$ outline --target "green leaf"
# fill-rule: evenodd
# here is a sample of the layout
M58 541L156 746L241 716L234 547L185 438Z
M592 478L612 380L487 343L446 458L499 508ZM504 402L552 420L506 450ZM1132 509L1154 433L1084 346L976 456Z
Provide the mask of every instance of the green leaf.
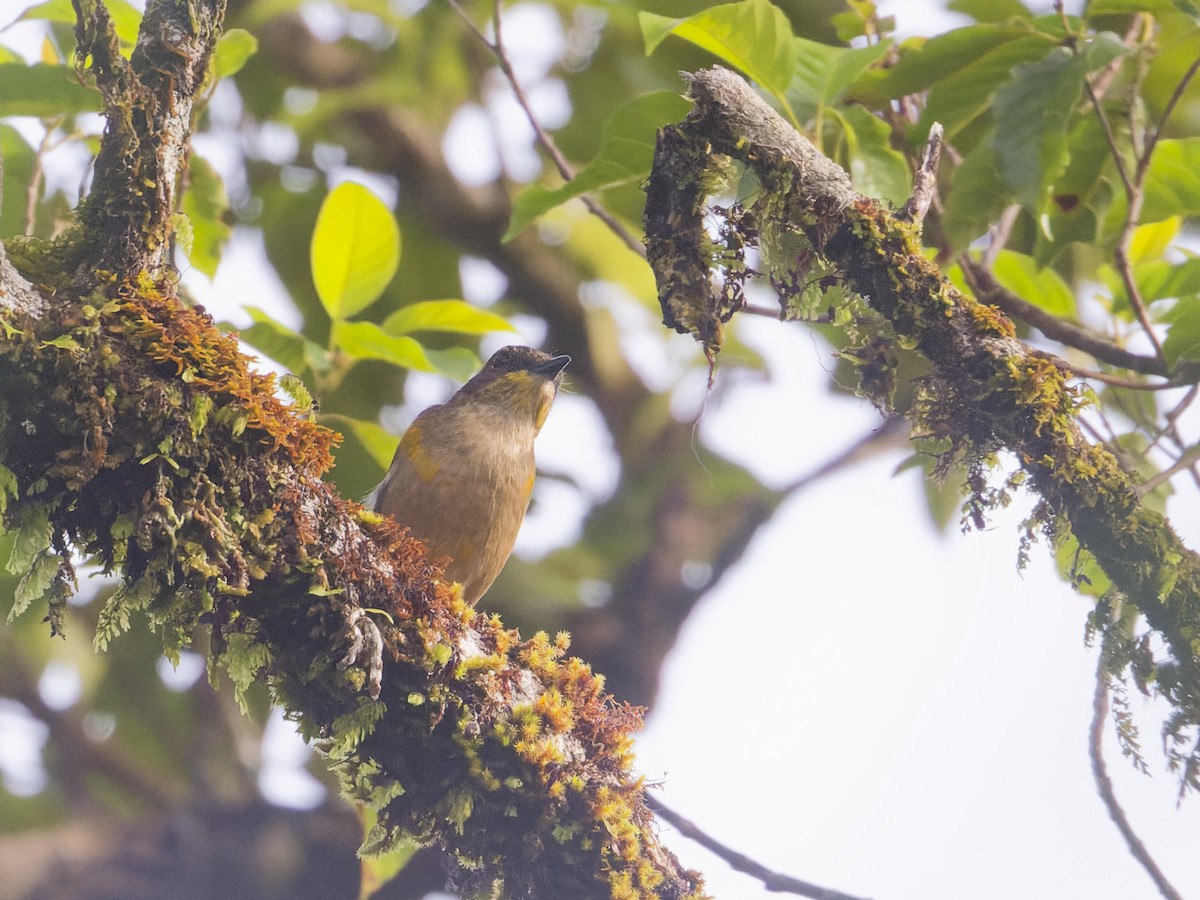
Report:
M1160 260L1148 262L1135 267L1134 276L1142 299L1149 303L1163 299L1180 298L1200 294L1200 258L1190 258L1178 264Z
M1065 281L1050 267L1040 267L1030 256L1005 249L998 254L993 266L993 273L1000 284L1020 297L1053 315L1066 318L1075 318L1077 310L1075 295Z
M1067 161L1066 153L1067 121L1081 95L1086 69L1085 59L1060 47L1041 59L1017 66L1010 81L997 91L993 107L996 123L992 139L1005 183L1023 205L1032 210L1040 210L1048 187L1064 169Z
M855 189L864 195L886 199L898 206L906 202L911 193L911 171L904 156L893 148L890 142L891 130L888 125L863 107L856 105L832 111L840 130L840 139L845 142L847 168Z
M1052 185L1065 169L1067 162L1067 126L1081 97L1086 73L1105 65L1128 51L1115 35L1101 34L1080 53L1073 53L1066 48L1058 48L1040 59L1016 66L1010 81L996 92L993 108L996 125L992 141L998 153L1002 177L1024 206L1040 215Z
M1028 19L1032 15L1029 9L1022 3L1017 0L954 0L946 5L949 10L962 13L970 16L979 22L1002 23L1014 18Z
M0 65L0 116L19 116L48 117L76 113L101 111L103 99L97 90L78 81L72 68L64 65L6 63Z
M334 322L332 342L335 347L354 359L378 359L401 367L428 372L437 371L421 344L411 337L389 334L373 322L347 322L338 320Z
M1015 67L1022 63L1040 59L1057 47L1057 41L1043 34L1027 34L999 46L932 87L919 121L911 136L914 141L924 140L932 123L936 121L943 124L947 140L958 144L960 151L969 152L982 135L976 131L986 123L993 106L997 90L1008 82Z
M891 50L893 42L888 40L867 47L857 48L836 47L797 37L795 43L795 71L787 92L788 101L800 121L809 121L823 114L824 109L842 98L849 86L874 64Z
M394 842L386 829L378 824L378 808L368 803L359 803L355 807L362 824L364 840L360 852L362 897L372 896L393 879L408 863L420 846L416 840Z
M440 373L454 380L461 382L466 382L480 369L482 364L478 357L469 349L462 347L451 347L442 350L426 348L425 352L427 357Z
M340 416L336 420L337 429L355 438L366 452L378 465L380 469L386 471L390 464L398 444L398 437L376 422Z
M1033 257L1043 265L1073 241L1089 244L1098 239L1100 225L1112 200L1112 189L1106 173L1113 165L1102 127L1095 115L1085 115L1077 119L1070 127L1067 138L1067 166L1055 181L1042 211L1044 218L1043 227L1038 229Z
M1182 223L1180 217L1173 217L1168 219L1140 226L1135 229L1129 244L1128 257L1134 267L1150 262L1161 260L1177 236Z
M657 130L665 124L681 120L691 108L690 104L676 93L663 91L646 94L636 97L617 110L604 125L600 149L595 158L568 183L552 191L536 184L526 188L516 199L510 224L502 240L510 241L539 216L572 198L588 193L623 185L640 183L648 176L652 163Z
M26 520L16 528L12 551L6 566L7 571L12 574L22 574L30 568L38 555L50 547L52 531L47 510L40 505L31 509Z
M293 372L302 372L306 369L318 374L328 372L332 364L328 353L324 348L276 320L259 308L248 306L246 310L254 322L252 326L239 332L239 337L245 342Z
M6 512L10 500L19 498L19 484L15 474L8 468L0 463L0 517ZM4 534L6 530L2 519L0 519L0 534Z
M40 601L50 589L59 570L61 562L60 557L49 548L37 554L31 565L19 581L14 592L14 601L7 620L10 624L34 603Z
M222 34L214 51L212 66L216 78L226 78L236 74L258 50L258 39L248 31L238 28L231 28Z
M853 96L872 105L929 90L937 85L956 84L961 74L967 75L971 91L987 89L987 97L1005 79L1014 62L1043 55L1057 43L1052 37L1036 35L1028 26L981 24L952 30L927 41L908 41L900 46L900 60L892 68L868 70L855 84ZM984 83L989 73L995 76L988 85ZM937 119L946 125L944 114Z
M145 611L156 598L159 588L157 581L153 576L146 575L133 582L120 586L105 602L99 614L93 643L96 651L104 651L112 639L127 631L131 623L130 617L132 613Z
M142 13L126 0L105 0L105 5L113 22L114 28L119 39L123 45L132 46L136 41L142 18ZM76 22L76 15L71 0L48 0L25 10L15 21L37 20L61 23L74 26Z
M514 331L512 325L502 317L461 300L436 300L412 303L399 309L387 317L382 324L383 330L390 334L401 335L419 331L436 331L462 334L479 335L497 331Z
M25 197L34 168L34 151L17 130L8 125L0 125L0 157L3 161L0 186L0 197ZM0 205L0 238L24 233L26 226L25 202L19 203L10 201Z
M271 662L271 654L269 648L257 640L254 635L236 631L226 636L224 650L220 657L234 685L235 698L243 715L249 713L245 695L259 674Z
M1170 325L1163 343L1163 352L1168 362L1172 367L1181 361L1200 361L1200 297L1192 296L1181 300L1161 318Z
M228 211L229 203L223 181L218 173L203 157L193 154L189 160L187 189L182 197L182 211L190 221L192 232L192 243L187 255L191 265L211 278L215 276L223 249L233 231L224 218Z
M1144 203L1140 222L1160 221L1175 216L1200 216L1200 137L1171 140L1162 140L1156 145L1146 174Z
M1081 547L1076 537L1071 532L1067 533L1055 541L1055 559L1061 577L1073 585L1078 592L1090 596L1101 597L1111 589L1111 581L1101 568L1093 555Z
M1140 12L1148 12L1155 15L1160 15L1180 6L1175 0L1091 0L1085 6L1086 17L1090 22L1101 16L1124 15L1129 15Z
M314 283L322 304L332 319L341 320L360 312L376 300L394 276L400 260L400 231L390 210L367 188L357 183L345 182L333 189L322 204L312 238L310 257Z
M942 229L953 248L958 251L964 250L977 238L984 234L988 228L1012 202L1013 196L1005 186L999 174L996 152L989 141L981 141L966 157L953 176L952 188L945 198L945 210Z
M793 33L788 19L780 9L765 0L746 0L739 2L714 6L687 18L673 19L646 12L639 12L639 21L648 55L668 36L674 34L710 52L754 81L777 98L782 98L791 80L794 64Z

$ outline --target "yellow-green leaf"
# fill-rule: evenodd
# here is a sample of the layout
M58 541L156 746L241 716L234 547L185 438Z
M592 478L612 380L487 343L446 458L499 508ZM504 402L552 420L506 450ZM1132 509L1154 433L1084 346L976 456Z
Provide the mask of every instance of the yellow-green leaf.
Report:
M344 353L356 359L378 359L406 368L433 373L437 369L428 358L422 345L412 338L402 335L393 335L386 332L375 323L335 321L332 336L333 344Z
M461 300L434 300L409 304L390 315L383 323L383 328L388 334L401 335L417 331L436 331L475 335L498 331L514 331L510 323L502 317Z
M393 215L380 199L362 185L346 181L331 191L322 205L313 234L310 257L314 283L323 306L333 320L345 319L363 310L377 299L395 274L400 259L400 232Z
M1041 267L1029 256L1009 250L1001 250L993 266L993 271L1000 284L1022 298L1055 316L1073 318L1076 313L1076 299L1069 285L1050 267Z
M713 6L687 18L674 19L645 12L639 13L639 20L647 53L651 53L668 35L674 34L701 47L742 72L781 101L790 83L795 62L791 24L782 11L766 0L745 0L739 2Z
M224 33L219 40L215 49L213 59L213 71L217 78L225 78L237 73L258 49L258 39L245 29L231 28Z

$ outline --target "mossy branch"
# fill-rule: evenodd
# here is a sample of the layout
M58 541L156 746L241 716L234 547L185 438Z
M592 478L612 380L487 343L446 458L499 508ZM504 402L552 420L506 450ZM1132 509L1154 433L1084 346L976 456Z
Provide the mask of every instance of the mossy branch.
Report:
M1072 534L1097 561L1116 588L1098 606L1091 623L1110 641L1125 644L1128 652L1112 654L1129 665L1140 686L1157 690L1174 708L1164 728L1170 760L1185 787L1200 789L1200 556L1186 547L1164 517L1140 504L1133 480L1109 451L1086 440L1074 419L1082 402L1061 371L1015 338L1013 325L1001 312L959 292L922 254L917 227L876 201L855 193L847 175L777 114L740 77L719 67L689 76L689 91L695 105L685 122L661 130L649 184L646 220L649 258L655 270L665 323L702 341L710 357L720 349L722 324L737 308L710 280L716 257L703 225L708 189L729 157L750 167L762 186L760 227L802 236L806 249L791 262L790 278L801 283L815 258L866 303L868 315L883 317L886 331L862 366L862 391L882 407L889 404L896 347L914 348L931 366L913 408L914 430L972 472L974 512L981 517L990 495L983 474L998 450L1011 451L1019 461L1025 481L1040 498L1026 538L1040 530L1056 541ZM1119 604L1134 604L1170 652L1166 658L1151 659L1147 635L1131 635ZM747 229L744 242L756 244L760 235Z
M77 223L58 244L66 252L61 262L74 268L71 274L86 284L107 272L118 278L125 272L139 271L160 275L170 264L172 222L180 174L187 163L194 108L210 78L210 62L224 19L226 0L160 0L148 3L134 52L128 61L123 57L112 21L102 0L71 0L76 11L76 61L79 68L91 74L103 98L106 127L95 163L92 189L77 211Z
M233 338L221 334L204 312L179 303L165 250L174 200L171 163L151 152L160 140L172 143L176 161L186 155L190 113L220 21L221 2L151 0L131 64L120 63L101 3L79 0L80 35L105 91L109 127L93 190L68 241L46 246L24 243L0 263L0 511L4 528L14 533L10 569L23 573L15 608L48 603L51 631L61 631L65 604L75 588L74 553L123 578L123 585L102 609L96 642L103 646L144 615L174 657L199 625L211 630L211 665L225 667L240 693L254 680L266 682L289 715L334 758L346 793L379 809L369 848L381 852L409 839L440 845L451 853L463 893L548 898L699 898L702 884L659 844L632 762L632 734L640 725L640 711L614 702L585 664L566 655L566 637L527 640L464 605L419 543L389 520L341 498L322 480L336 436L278 400L272 377L250 371Z

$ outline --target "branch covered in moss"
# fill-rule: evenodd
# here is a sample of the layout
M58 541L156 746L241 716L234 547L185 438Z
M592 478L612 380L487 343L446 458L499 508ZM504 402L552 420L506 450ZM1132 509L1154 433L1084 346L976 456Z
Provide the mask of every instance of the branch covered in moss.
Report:
M128 61L122 55L113 23L102 0L72 0L77 15L76 58L81 71L86 65L102 95L107 125L95 163L92 191L79 208L77 225L62 242L72 248L78 276L89 279L99 270L116 274L141 270L159 274L170 261L172 222L180 173L186 164L194 107L210 76L210 64L225 14L226 0L160 0L148 3L135 50Z
M225 667L240 690L263 679L304 732L335 758L347 793L380 809L371 848L384 850L409 837L442 845L454 854L469 894L501 882L507 895L539 897L696 897L700 886L657 841L633 766L630 733L641 723L637 710L612 702L585 664L566 655L566 641L539 636L527 641L463 604L416 540L387 520L339 497L319 476L328 466L333 435L276 400L271 377L248 372L232 338L220 334L203 313L182 307L162 286L146 282L71 304L62 296L43 317L23 315L0 299L0 480L6 502L4 526L16 532L15 566L25 573L16 601L20 608L47 601L56 624L74 580L68 547L76 549L126 582L101 610L97 643L104 645L144 614L174 656L199 623L211 627L214 662ZM376 630L382 635L387 665L378 702L367 695L368 667L344 664L358 634Z
M702 341L710 356L720 350L721 326L737 309L712 283L710 269L725 263L702 227L708 188L730 157L749 167L763 187L762 197L745 219L757 225L741 234L746 245L758 244L769 228L773 247L799 247L773 276L778 284L803 284L818 262L823 286L833 277L862 298L862 328L876 335L860 357L861 390L882 407L889 405L897 348L915 349L932 367L913 406L914 431L940 450L943 463L962 463L972 474L968 510L980 520L997 492L988 490L984 474L998 450L1011 451L1021 463L1020 477L1041 497L1026 538L1040 530L1055 541L1077 538L1083 553L1093 556L1115 587L1093 614L1093 625L1128 648L1122 658L1142 687L1154 686L1174 707L1165 727L1169 753L1186 787L1200 788L1200 556L1185 546L1165 518L1139 503L1134 482L1105 448L1088 443L1074 420L1081 400L1056 367L1015 339L1012 323L999 311L961 293L922 255L918 230L883 205L854 191L846 174L769 107L739 76L715 67L690 76L689 88L695 107L685 122L661 130L648 189L646 224L649 258L655 270L665 323ZM1135 605L1170 652L1166 659L1151 659L1149 635L1132 636L1121 604Z
M95 188L66 240L48 246L24 241L0 265L0 522L14 536L10 569L23 573L13 612L46 603L52 631L61 631L64 605L75 589L75 553L122 577L123 585L101 608L96 644L103 647L144 616L173 658L199 625L211 630L211 664L225 667L240 694L255 680L266 682L287 712L335 760L346 794L379 810L367 849L382 852L410 839L445 847L456 864L457 887L466 894L554 898L701 898L700 876L685 870L657 839L633 764L631 734L640 726L640 711L613 702L584 662L568 657L566 637L527 639L465 606L417 541L395 524L341 498L322 480L336 436L277 399L273 377L251 372L234 339L219 332L204 312L181 304L163 252L174 204L173 168L145 156L160 138L186 154L190 113L220 21L220 0L151 0L131 64L120 62L102 4L80 0L80 43L94 63L110 119ZM387 665L373 700L379 661ZM44 302L28 281L46 288Z

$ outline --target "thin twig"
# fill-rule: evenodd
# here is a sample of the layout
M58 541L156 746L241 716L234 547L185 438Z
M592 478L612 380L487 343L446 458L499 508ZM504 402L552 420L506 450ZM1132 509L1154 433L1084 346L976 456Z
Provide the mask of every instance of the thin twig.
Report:
M780 310L757 306L748 303L744 303L738 309L738 313L775 319L778 321L783 321L783 314Z
M1103 372L1076 365L1052 353L1034 348L1030 352L1039 357L1047 360L1068 375L1078 378L1097 381L1117 387L1140 391L1157 391L1173 389L1186 386L1192 382L1187 381L1171 380L1155 383L1148 383Z
M494 18L495 41L489 40L485 33L475 25L457 0L446 0L473 33L494 55L533 131L538 143L548 155L562 178L569 183L574 179L575 173L553 139L544 129L534 113L524 90L514 70L503 46L501 22L502 0L496 0ZM645 248L641 241L635 236L593 197L585 194L581 198L589 211L603 222L627 247L640 256L645 257Z
M1117 801L1111 780L1108 775L1102 753L1102 742L1105 720L1108 710L1108 696L1107 677L1104 667L1105 658L1102 650L1097 668L1096 683L1093 701L1093 717L1089 733L1089 755L1098 792L1111 818L1124 839L1133 857L1142 865L1164 898L1168 900L1182 900L1181 896L1168 881L1132 828L1123 810Z
M32 236L36 225L36 216L37 204L44 172L43 164L45 156L53 147L53 131L61 120L61 116L53 122L44 122L45 131L34 156L26 196L25 236Z
M1128 226L1124 231L1114 251L1114 258L1131 306L1142 328L1154 347L1158 358L1166 368L1166 359L1161 342L1154 330L1145 304L1133 273L1132 263L1129 256L1129 249L1138 214L1141 208L1143 194L1139 184L1135 197L1137 202L1131 201L1129 207Z
M1107 116L1089 80L1085 76L1084 84L1104 133L1112 157L1120 175L1127 199L1127 209L1124 223L1114 251L1114 259L1130 304L1140 325L1155 349L1156 355L1166 368L1166 358L1160 341L1154 330L1145 304L1133 273L1129 252L1133 235L1144 201L1143 181L1149 158L1148 153L1143 153L1139 158L1135 176L1131 178Z
M860 900L854 897L832 889L822 887L772 871L751 858L731 849L710 836L689 820L668 808L657 798L648 793L644 795L646 804L659 818L675 827L680 833L711 851L735 869L759 880L768 891L792 894L817 900Z
M1103 98L1117 75L1124 66L1128 57L1123 55L1115 58L1092 77L1091 82L1094 92L1098 98ZM1137 13L1131 17L1130 22L1122 39L1123 45L1131 50L1135 48L1139 37L1143 30L1146 17L1144 13Z
M1166 364L1166 358L1160 341L1154 330L1145 304L1135 278L1129 252L1145 199L1145 180L1154 150L1166 121L1182 93L1200 65L1197 59L1179 82L1154 131L1149 132L1142 148L1137 148L1136 129L1130 128L1137 162L1131 179L1106 116L1090 80L1085 77L1084 82L1121 175L1126 191L1128 205L1123 226L1114 251L1114 259L1131 305L1142 328L1154 347L1157 357ZM1139 70L1137 79L1139 86L1145 71Z
M936 191L936 174L943 144L944 129L940 123L935 122L931 127L920 165L914 175L913 190L911 197L898 215L915 223L922 222L927 213Z
M898 447L904 446L909 434L909 422L903 415L894 414L886 418L882 424L864 435L833 456L827 459L815 468L783 488L780 493L786 496L808 487L822 479L852 465L874 456L876 452L889 446Z
M981 301L996 306L1009 315L1037 328L1050 339L1088 353L1097 359L1111 365L1148 375L1168 376L1166 363L1159 359L1133 353L1106 340L1072 323L1050 314L1000 285L991 272L967 253L959 260L968 284Z
M1001 252L1007 244L1014 226L1019 216L1021 209L1020 204L1010 204L1002 213L997 224L989 229L990 239L988 245L981 253L980 262L986 269L990 270Z
M1153 476L1137 486L1136 490L1139 496L1144 496L1180 472L1193 466L1200 460L1200 445L1196 445L1187 450L1171 467Z
M1164 424L1160 427L1156 428L1150 443L1146 448L1146 452L1155 449L1164 438L1168 438L1178 449L1183 450L1186 446L1180 437L1177 426L1178 419L1195 399L1200 388L1200 384L1193 384L1177 405L1163 415ZM1137 423L1148 430L1149 426Z
M1127 197L1132 206L1135 190L1134 183L1130 176L1110 123L1097 95L1089 80L1085 76L1084 85L1100 123Z

